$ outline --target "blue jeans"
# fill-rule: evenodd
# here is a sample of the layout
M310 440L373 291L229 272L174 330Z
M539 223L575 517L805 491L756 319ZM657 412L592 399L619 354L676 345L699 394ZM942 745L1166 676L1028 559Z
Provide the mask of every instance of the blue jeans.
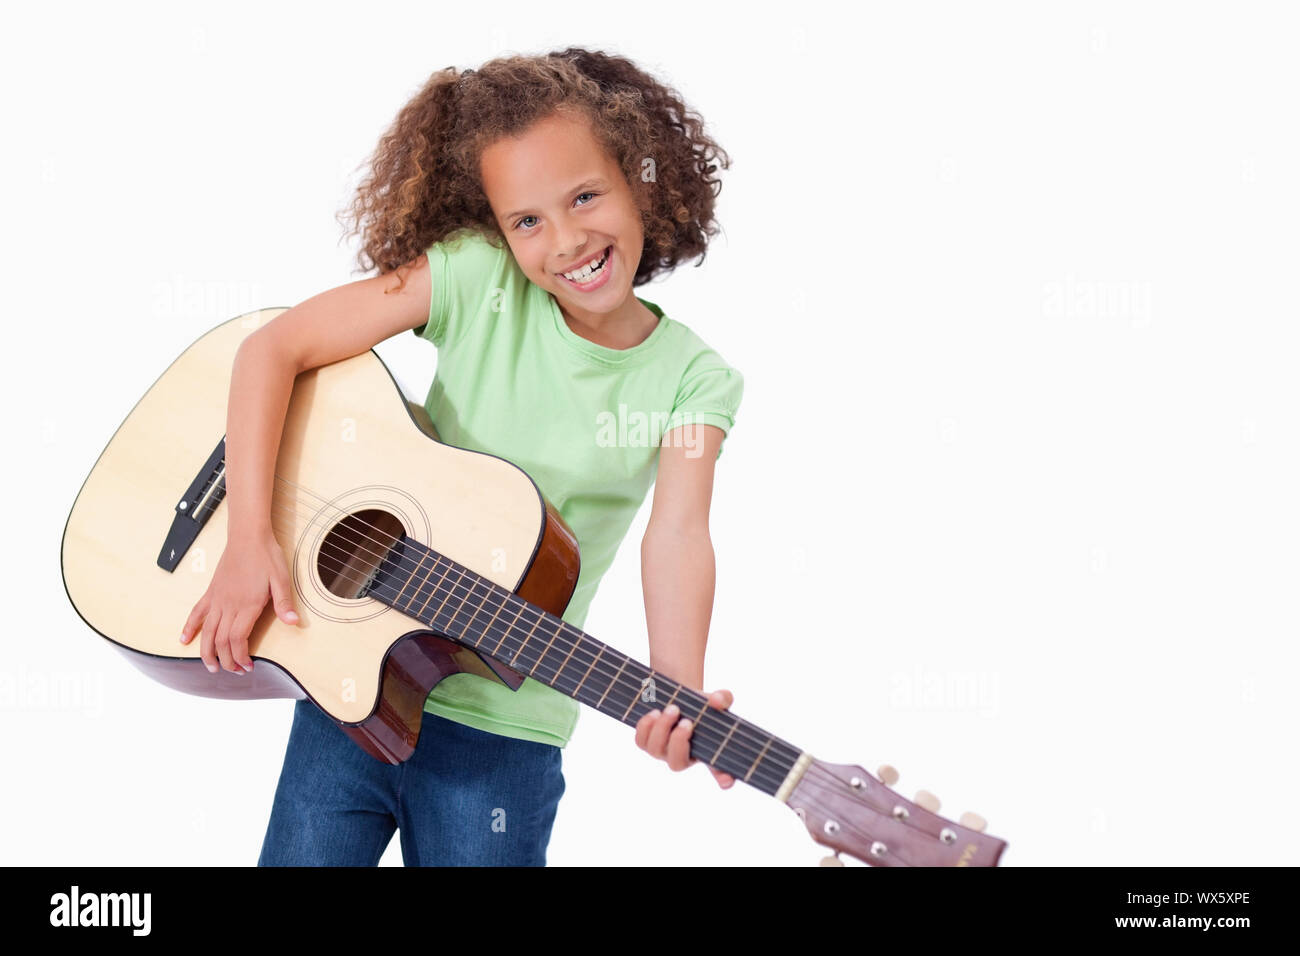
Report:
M565 790L560 747L489 733L425 712L415 753L404 763L392 766L368 755L310 700L297 700L285 757L258 866L376 866L394 831L399 828L405 866L482 865L543 865L559 799Z

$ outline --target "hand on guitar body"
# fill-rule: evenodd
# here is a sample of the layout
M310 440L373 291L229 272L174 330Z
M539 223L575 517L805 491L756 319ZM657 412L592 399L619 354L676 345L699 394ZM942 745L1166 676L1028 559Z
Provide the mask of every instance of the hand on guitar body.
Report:
M665 760L673 771L680 771L700 761L689 756L689 747L693 725L689 719L680 719L680 710L676 704L670 704L662 711L656 709L644 715L636 724L635 739L638 747L658 759ZM732 693L726 689L714 691L708 698L709 706L719 710L725 710L730 707L734 700ZM710 767L710 771L722 789L728 789L736 783L733 776Z
M248 649L248 635L271 597L280 620L293 625L298 623L284 551L270 528L260 533L232 537L228 543L206 591L194 607L183 627L180 642L187 645L202 628L200 656L210 672L216 673L218 667L241 675L254 669Z

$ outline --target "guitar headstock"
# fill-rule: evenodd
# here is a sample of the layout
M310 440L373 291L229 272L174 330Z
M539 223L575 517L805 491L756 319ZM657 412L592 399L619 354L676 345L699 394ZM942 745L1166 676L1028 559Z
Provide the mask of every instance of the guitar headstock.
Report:
M874 866L995 866L1007 844L1003 840L984 834L985 820L974 813L965 813L957 823L938 815L940 803L934 795L921 790L909 801L890 788L898 779L897 770L883 765L875 776L859 766L831 764L808 757L808 765L784 801L802 818L814 841ZM843 865L834 855L823 861L823 865Z

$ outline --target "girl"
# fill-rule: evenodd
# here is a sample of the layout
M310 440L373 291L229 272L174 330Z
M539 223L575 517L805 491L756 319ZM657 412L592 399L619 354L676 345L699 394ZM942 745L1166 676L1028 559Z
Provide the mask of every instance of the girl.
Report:
M247 337L234 360L227 430L228 543L209 587L183 626L182 643L201 633L200 654L210 670L252 671L247 637L270 597L282 621L297 624L284 550L270 528L273 468L293 380L302 371L353 356L406 329L432 342L439 354L425 406L443 442L504 457L529 473L576 534L581 554L580 579L563 619L581 629L594 593L652 483L657 486L641 555L651 667L693 689L700 689L714 586L714 558L707 524L715 463L741 400L744 379L693 333L631 290L697 256L714 233L715 160L731 164L676 93L620 56L571 48L544 56L500 58L459 74L452 67L435 73L384 134L349 212L363 238L359 262L379 275L324 292L289 310ZM580 712L577 701L529 677L517 691L472 673L444 678L429 695L416 753L402 765L389 766L365 754L309 699L298 701L259 864L375 865L397 827L406 865L542 864L564 782L560 759ZM636 725L636 745L678 771L689 765L690 724L673 707L648 712ZM730 707L731 693L721 689L708 697L714 708ZM735 780L713 770L724 789Z

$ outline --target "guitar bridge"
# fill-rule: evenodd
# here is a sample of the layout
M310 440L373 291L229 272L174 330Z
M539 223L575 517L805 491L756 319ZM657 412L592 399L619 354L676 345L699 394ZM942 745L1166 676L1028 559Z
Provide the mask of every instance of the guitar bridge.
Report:
M173 572L193 544L198 535L225 496L225 438L224 435L175 506L175 515L157 560L157 565L168 572Z

